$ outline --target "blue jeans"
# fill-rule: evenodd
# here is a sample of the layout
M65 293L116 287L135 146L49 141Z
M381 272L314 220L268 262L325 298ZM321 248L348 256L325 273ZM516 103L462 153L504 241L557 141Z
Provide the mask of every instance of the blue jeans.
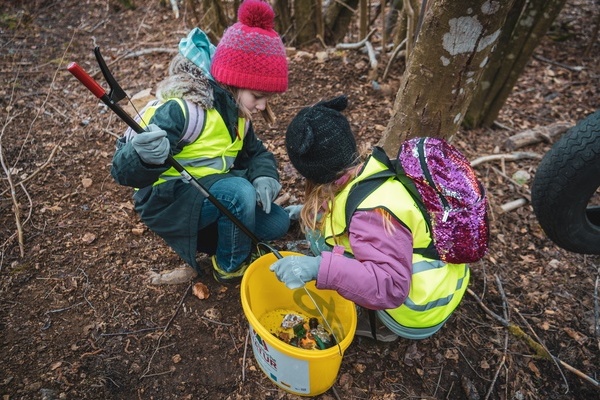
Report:
M230 177L215 182L210 189L211 194L247 227L261 241L268 241L278 239L287 233L290 223L288 213L281 207L272 203L270 214L266 214L257 203L256 191L252 184L246 179L241 177ZM216 250L216 260L219 267L228 273L239 269L242 263L248 259L253 246L251 239L228 217L221 212L210 200L205 199L203 203L200 220L199 231L216 223L218 242Z

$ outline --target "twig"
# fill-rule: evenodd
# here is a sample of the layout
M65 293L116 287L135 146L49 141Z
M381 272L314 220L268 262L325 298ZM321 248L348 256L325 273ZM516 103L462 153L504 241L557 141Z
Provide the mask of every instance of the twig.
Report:
M340 43L336 45L336 49L358 49L365 45L365 44L376 30L377 29L372 29L366 36L365 38L358 42L352 43Z
M576 72L580 72L585 69L584 67L580 66L570 66L566 64L554 61L544 57L540 55L535 55L532 57L540 61L548 63L552 65L558 66L565 69Z
M6 176L12 200L18 239L20 253L20 257L24 257L24 250L23 231L20 219L20 209L18 204L18 200L16 195L15 184L13 183L11 170L5 162L4 151L2 144L2 138L7 128L16 116L17 115L8 116L0 132L0 164ZM11 93L11 97L9 103L9 107L11 107L13 97ZM14 91L14 84L13 86L13 93ZM15 85L16 83L16 78L15 79Z
M506 203L500 206L502 213L506 213L512 211L525 205L528 203L528 200L524 198L520 198Z
M334 395L337 400L341 400L341 398L337 392L336 388L334 387L336 386L332 386L331 388L331 392L332 391Z
M224 326L232 326L232 324L230 323L224 323L217 321L211 319L203 316L202 315L201 319L208 321L212 323Z
M440 384L443 373L444 365L442 364L439 374L438 379L436 384L436 388L434 392L432 397L436 398L437 392L440 387Z
M93 306L87 297L87 293L89 288L89 278L87 274L82 268L78 268L79 271L83 274L86 279L86 286L83 295L84 300L86 301L92 310L96 311L95 307Z
M98 336L122 336L133 335L150 331L156 331L154 330L164 329L164 327L156 327L152 328L144 328L139 330L122 332L120 333L102 333Z
M562 371L558 362L558 359L551 354L548 349L543 343L535 331L531 326L527 320L523 317L519 310L515 308L515 311L528 328L538 342L544 349L547 354L550 355L552 360L557 367L562 377L567 389L566 388L565 394L568 393L569 389L568 381Z
M170 3L176 19L179 19L179 9L177 4L177 0L170 0Z
M598 343L598 347L600 350L600 314L599 297L599 293L598 289L600 280L600 267L597 267L597 275L595 283L594 294L594 322L595 320L594 329L595 335Z
M393 51L392 53L382 76L382 81L385 80L388 74L390 68L393 62L399 53L405 45L407 41L406 37Z
M26 224L31 218L33 207L33 201L26 188L21 182L19 185L27 198L29 202L29 211L25 220L24 222L23 220L23 224Z
M245 340L243 357L242 364L242 382L246 381L245 380L245 372L246 360L248 345L249 340L250 336L250 329L248 329L247 332L246 338Z
M508 345L508 334L506 331L505 336L505 338L502 358L500 364L497 369L484 400L488 400L489 399L496 382L498 377L501 370L504 366L505 364Z
M475 159L471 161L471 166L474 167L480 164L492 161L500 160L503 161L515 161L525 159L541 159L542 155L536 153L528 152L515 152L510 154L498 154L483 156Z
M372 42L366 41L365 46L370 62L371 70L369 76L372 80L374 80L376 76L378 63L376 55L373 47L371 43Z
M17 183L14 185L21 185L27 182L37 175L38 174L49 165L54 156L56 152L60 147L59 145L55 145L50 154L44 163L32 173L28 175L28 176ZM3 195L8 191L6 190L2 192L0 192L0 195ZM0 139L2 135L0 132ZM0 145L1 147L1 142Z
M414 12L410 1L403 1L403 9L407 18L407 32L406 39L407 37L406 52L406 58L410 57L414 46L414 39L415 41L414 32L415 29Z
M137 57L144 55L155 53L177 53L178 51L177 49L167 48L146 48L148 49L144 49L134 52L128 53L120 58L125 59Z
M189 292L192 285L191 281L186 288L182 297L173 314L165 326L158 339L156 347L148 362L147 368L144 372L140 377L140 379L159 375L166 374L172 371L155 374L148 374L154 357L160 348L161 341L177 314Z
M508 329L511 334L524 342L535 352L536 356L542 359L554 359L562 366L593 385L600 390L600 383L599 383L585 374L550 354L548 352L543 346L535 341L532 337L527 334L518 326L508 321L497 314L490 310L472 290L468 288L467 291L476 301L481 308L485 311L487 315L498 321L501 325Z
M503 353L502 358L500 364L497 369L491 384L486 395L485 400L489 399L498 377L500 372L503 367L505 363L508 349L508 332L506 332L505 337ZM495 278L497 287L500 293L502 301L503 314L506 321L510 321L510 317L508 307L508 303L504 289L499 276L495 274Z

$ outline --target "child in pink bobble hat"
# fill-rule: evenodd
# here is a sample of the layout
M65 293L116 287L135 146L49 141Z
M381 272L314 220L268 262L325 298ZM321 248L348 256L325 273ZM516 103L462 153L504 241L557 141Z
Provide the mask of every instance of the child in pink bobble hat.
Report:
M179 44L179 52L169 65L169 76L158 84L156 94L159 102L149 104L143 112L143 125L147 125L146 132L139 134L129 130L118 141L113 160L111 174L118 183L136 188L134 196L136 210L145 224L163 239L188 265L179 269L182 278L172 279L167 283L178 283L187 280L201 272L196 257L198 252L210 255L213 275L217 281L227 283L238 282L253 258L251 239L194 188L183 180L178 172L164 162L170 153L219 201L263 242L281 238L289 229L289 217L285 210L273 202L281 189L275 157L255 134L252 123L252 115L259 112L269 124L275 120L268 101L274 94L286 91L288 86L288 67L285 48L279 35L273 30L275 13L267 2L259 0L245 0L238 9L238 22L226 30L217 46L212 45L204 32L195 27Z
M274 11L261 0L246 0L240 7L238 13L239 21L226 30L217 47L211 66L211 72L215 80L225 85L267 92L283 92L287 89L288 77L287 63L285 49L279 36L274 30Z

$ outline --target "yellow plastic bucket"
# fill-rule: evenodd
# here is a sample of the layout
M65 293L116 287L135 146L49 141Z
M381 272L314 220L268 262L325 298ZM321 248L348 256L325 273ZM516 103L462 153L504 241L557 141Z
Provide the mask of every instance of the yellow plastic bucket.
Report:
M277 260L274 254L270 253L254 261L248 268L243 277L241 285L241 300L244 313L248 320L252 347L255 359L262 370L271 381L281 388L293 394L305 396L314 396L326 392L336 381L344 352L353 340L357 322L356 309L354 303L343 298L336 291L316 289L313 281L305 285L310 295L302 288L291 290L278 280L274 273L269 270L270 265ZM293 310L309 317L315 317L322 321L324 316L329 326L323 322L324 327L334 335L339 345L323 350L308 350L292 346L279 339L259 322L264 314L280 309ZM290 252L280 252L284 256L302 254ZM315 302L323 314L323 317L316 308Z

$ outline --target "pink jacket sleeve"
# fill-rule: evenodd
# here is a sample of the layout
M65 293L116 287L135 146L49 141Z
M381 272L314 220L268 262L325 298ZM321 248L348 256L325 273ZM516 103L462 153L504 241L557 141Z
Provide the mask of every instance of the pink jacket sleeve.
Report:
M316 284L317 288L336 290L339 294L361 306L375 310L395 308L404 302L409 291L412 272L412 236L410 231L392 218L393 227L391 231L384 228L383 217L380 213L370 210L356 212L352 217L349 228L349 239L355 258L349 258L335 252L323 252Z

